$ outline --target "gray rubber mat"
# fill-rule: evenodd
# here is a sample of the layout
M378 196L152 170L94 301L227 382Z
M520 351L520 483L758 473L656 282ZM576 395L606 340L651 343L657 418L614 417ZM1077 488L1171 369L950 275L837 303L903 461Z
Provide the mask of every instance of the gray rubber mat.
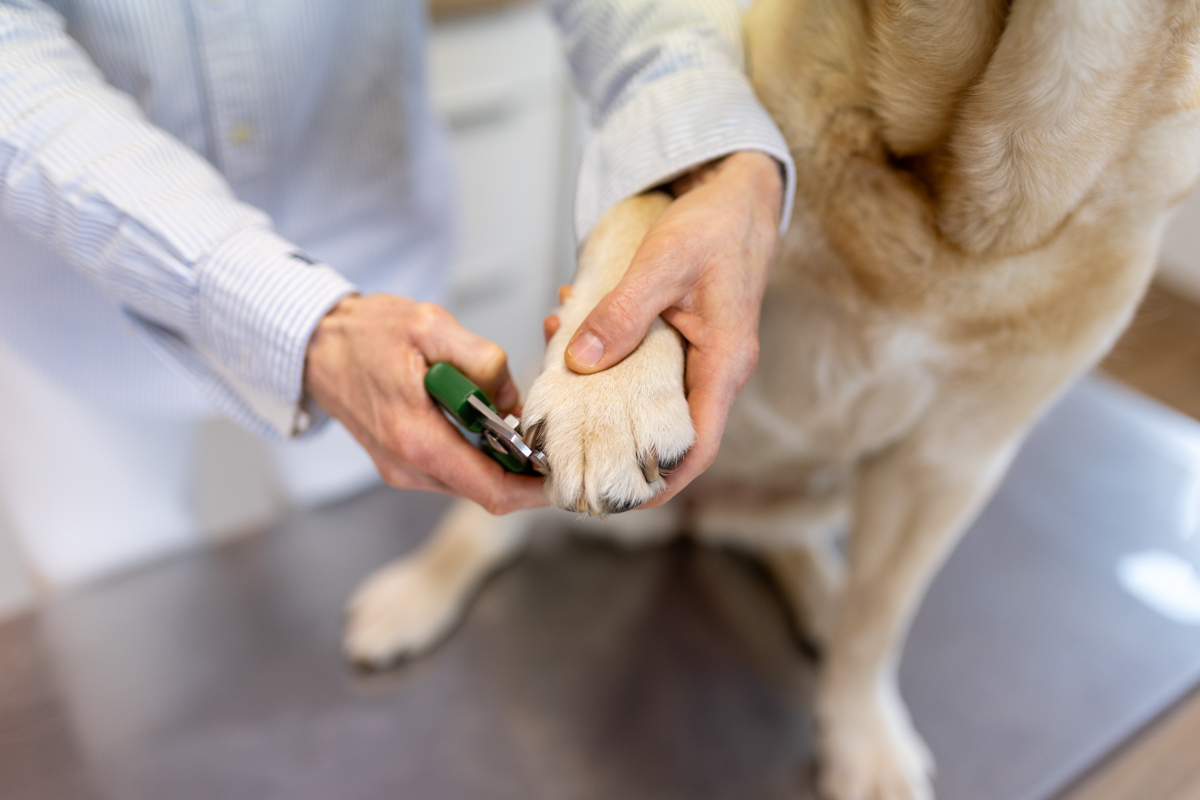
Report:
M692 799L810 798L812 732L808 709L814 671L789 631L774 589L755 565L739 557L680 544L633 551L542 530L528 556L489 582L457 634L436 652L383 676L359 676L342 663L337 647L344 598L364 573L420 542L445 506L439 498L380 489L339 507L298 516L266 536L167 563L60 600L40 613L0 625L0 797L304 800L453 799ZM1194 534L1200 478L1200 426L1103 382L1090 380L1073 391L1033 434L1003 486L938 578L916 623L902 667L902 688L938 760L940 800L1044 800L1200 679L1200 628L1187 623L1186 587L1167 599L1153 594L1156 564L1186 581L1200 549ZM1118 569L1146 597L1137 600L1118 581Z
M1193 595L1200 596L1200 541L1196 534L1200 501L1200 424L1110 382L1092 378L1070 392L1029 437L1004 484L935 581L913 629L902 668L902 690L939 763L938 789L941 800L1042 800L1049 797L1200 681L1200 625L1175 620L1130 593L1118 579L1120 564L1170 554L1191 578Z

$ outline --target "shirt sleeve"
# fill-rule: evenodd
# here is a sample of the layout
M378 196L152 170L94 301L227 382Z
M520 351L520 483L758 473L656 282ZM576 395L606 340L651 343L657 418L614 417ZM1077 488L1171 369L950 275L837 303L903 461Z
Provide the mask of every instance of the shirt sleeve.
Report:
M80 46L66 34L61 17L35 0L0 4L0 214L58 254L111 297L169 363L194 378L218 408L260 434L290 436L304 432L314 420L300 404L307 341L320 318L354 287L330 267L314 263L291 243L277 235L265 213L237 200L220 174L194 151L148 122L133 99L107 84Z
M746 74L740 7L732 0L551 0L551 10L563 34L568 57L579 88L589 106L595 135L585 144L576 192L575 223L577 237L581 242L605 211L622 199L665 182L709 160L741 150L758 150L774 157L784 168L785 182L781 232L790 221L795 185L795 169L788 147L776 124L758 101Z

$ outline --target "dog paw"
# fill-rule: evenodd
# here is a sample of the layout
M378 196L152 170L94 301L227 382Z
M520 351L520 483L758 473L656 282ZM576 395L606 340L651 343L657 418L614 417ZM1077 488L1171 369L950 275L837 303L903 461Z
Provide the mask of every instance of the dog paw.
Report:
M897 697L890 701L854 705L826 704L821 715L821 740L818 784L821 796L827 800L934 800L931 782L934 761L925 744L913 728L901 701Z
M548 502L562 509L600 515L623 512L640 505L665 489L664 474L681 460L694 441L695 436L683 386L684 352L680 334L657 319L639 347L620 363L600 373L581 375L568 370L560 354L569 332L558 333L559 347L551 347L546 368L532 387L524 406L523 422L526 438L546 453L550 470L545 487Z
M380 570L369 578L355 593L348 606L344 647L347 657L361 668L373 670L386 669L403 659L422 654L442 640L456 624L466 604L461 587L451 582L441 581L417 560L401 560Z
M358 588L348 603L344 647L348 659L365 669L385 669L400 660L422 654L442 641L460 620L481 582L518 552L526 538L528 515L519 513L497 518L472 502L456 502L421 549L378 570Z

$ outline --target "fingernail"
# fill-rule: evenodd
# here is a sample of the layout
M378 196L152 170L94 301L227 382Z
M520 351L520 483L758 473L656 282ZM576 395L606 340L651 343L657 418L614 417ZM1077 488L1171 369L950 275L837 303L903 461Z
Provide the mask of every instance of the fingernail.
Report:
M571 344L568 351L569 355L579 364L586 367L592 367L602 359L605 351L604 345L597 337L590 333L584 333Z

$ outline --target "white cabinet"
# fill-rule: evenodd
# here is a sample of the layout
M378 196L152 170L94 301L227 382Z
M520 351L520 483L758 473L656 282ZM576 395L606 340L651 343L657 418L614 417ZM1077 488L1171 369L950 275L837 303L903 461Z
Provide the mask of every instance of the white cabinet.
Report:
M436 25L430 42L429 62L434 104L450 131L461 206L461 227L451 284L450 307L467 327L505 347L516 370L528 377L541 358L541 320L553 304L554 288L566 271L561 254L572 252L568 246L571 191L578 146L574 108L558 36L540 3Z

